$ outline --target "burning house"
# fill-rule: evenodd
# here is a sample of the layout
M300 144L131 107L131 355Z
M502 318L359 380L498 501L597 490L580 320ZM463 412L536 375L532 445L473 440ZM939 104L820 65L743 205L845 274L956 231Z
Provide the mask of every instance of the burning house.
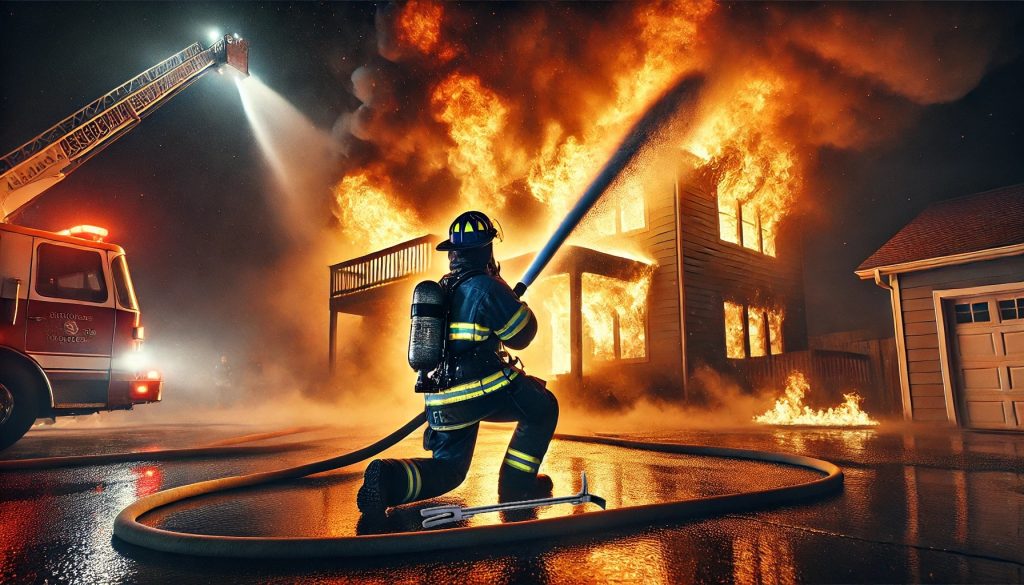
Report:
M606 200L589 215L579 235L563 248L527 296L542 325L536 342L521 354L530 372L547 378L561 390L583 390L612 407L645 396L674 401L700 400L707 391L698 372L707 369L724 374L748 388L781 387L792 370L803 371L823 397L830 400L842 392L871 385L866 357L851 353L808 350L799 236L782 221L772 222L756 204L745 204L721 194L714 174L701 169L698 157L681 153L682 165L673 182L629 183L606 194ZM397 336L403 336L410 290L419 279L439 277L447 269L447 258L433 249L440 236L426 235L331 266L331 364L335 364L339 316L346 313L378 321L372 329L391 328ZM513 283L534 256L528 253L502 259L503 274ZM384 316L402 316L400 323Z
M553 12L525 5L514 15L472 13L450 4L408 1L378 19L378 50L385 63L373 62L352 72L352 94L361 103L339 121L348 149L344 173L333 189L332 211L347 240L346 261L330 267L331 363L341 372L361 359L341 339L351 329L386 330L390 339L405 339L410 291L418 279L441 277L447 262L432 249L438 234L458 212L476 208L504 223L510 237L497 248L507 279L513 282L629 129L676 80L698 73L706 79L699 102L683 109L690 125L662 145L673 152L668 163L647 163L647 176L630 178L610 191L525 297L544 325L537 342L522 354L529 370L563 387L583 388L613 404L645 395L671 400L700 400L714 384L704 372L723 374L746 389L782 391L793 371L803 372L817 406L833 406L851 389L863 394L867 410L888 410L888 368L853 347L807 340L798 205L828 186L810 184L818 149L860 149L898 130L907 103L933 104L961 91L963 75L950 71L941 92L912 91L886 70L864 71L861 50L825 41L844 32L810 13L762 22L763 10L722 9L714 3L607 4L600 13ZM497 19L484 36L469 33L483 18ZM780 21L800 28L798 35L777 34ZM406 368L394 346L388 368ZM504 27L506 16L525 26ZM750 51L751 42L772 50Z

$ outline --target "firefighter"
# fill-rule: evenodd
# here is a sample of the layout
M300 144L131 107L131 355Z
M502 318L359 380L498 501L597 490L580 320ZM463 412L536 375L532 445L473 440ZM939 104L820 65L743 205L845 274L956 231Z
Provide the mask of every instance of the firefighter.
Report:
M533 313L500 276L500 267L493 256L493 240L499 235L490 219L482 212L470 211L459 215L449 228L449 238L438 245L436 250L448 252L450 272L440 280L449 301L448 337L443 362L434 376L440 390L425 395L428 426L424 436L424 448L433 451L433 458L373 460L367 468L356 500L362 514L381 516L388 507L436 497L458 487L467 476L481 421L518 423L504 456L497 483L500 502L543 497L552 493L552 480L538 471L554 432L558 416L558 402L543 380L525 374L517 359L512 360L504 348L524 349L535 337L538 327Z

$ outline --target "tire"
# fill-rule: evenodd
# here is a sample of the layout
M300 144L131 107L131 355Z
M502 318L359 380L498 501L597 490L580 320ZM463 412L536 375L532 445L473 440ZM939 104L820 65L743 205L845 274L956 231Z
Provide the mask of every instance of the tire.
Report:
M0 450L4 450L15 443L29 430L36 419L39 412L39 405L38 398L35 393L35 385L29 377L19 372L11 372L0 375Z

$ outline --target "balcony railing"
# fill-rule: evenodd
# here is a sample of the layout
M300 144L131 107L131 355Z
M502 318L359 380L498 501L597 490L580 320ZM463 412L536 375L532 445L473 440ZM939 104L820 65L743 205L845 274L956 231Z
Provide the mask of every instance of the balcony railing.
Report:
M331 297L340 297L401 280L411 275L427 272L432 268L435 256L439 256L434 247L442 239L435 235L426 235L409 241L331 266Z

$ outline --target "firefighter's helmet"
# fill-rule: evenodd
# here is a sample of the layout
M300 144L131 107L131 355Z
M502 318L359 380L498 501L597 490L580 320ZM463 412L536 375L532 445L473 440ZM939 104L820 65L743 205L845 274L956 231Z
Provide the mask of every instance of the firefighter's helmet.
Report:
M439 243L435 249L442 251L466 249L481 247L493 241L498 236L500 240L499 231L494 224L484 213L477 211L468 211L461 214L454 220L449 229L448 239Z

